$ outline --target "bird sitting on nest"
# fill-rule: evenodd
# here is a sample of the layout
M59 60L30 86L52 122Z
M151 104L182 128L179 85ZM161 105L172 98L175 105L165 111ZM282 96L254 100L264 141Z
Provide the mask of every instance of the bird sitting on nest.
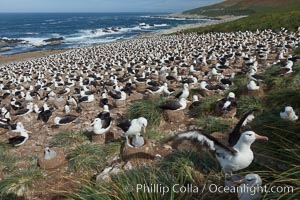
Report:
M220 99L216 102L216 108L218 111L220 113L224 115L231 116L229 117L234 117L236 113L237 107L237 105L235 95L233 92L230 92L227 97Z
M293 61L289 60L288 60L286 65L283 67L282 67L276 72L277 74L282 76L283 75L291 74L293 71L293 67L292 69L293 65Z
M186 83L184 83L182 91L178 93L175 97L179 99L184 98L184 99L188 98L189 94L189 85Z
M29 103L26 107L25 109L21 109L17 111L14 115L19 116L24 116L32 112L33 112L34 105L32 104L34 103Z
M164 110L168 110L177 111L185 109L187 105L186 99L185 98L181 98L178 102L178 100L169 100L159 105L159 109L160 108Z
M109 91L108 95L112 97L113 99L118 100L126 100L127 96L125 92L123 91L116 91L116 93L114 93L110 91Z
M295 112L291 106L286 106L284 112L280 112L280 117L285 120L290 121L294 121L298 120L298 116L295 113Z
M200 110L199 109L202 103L203 103L203 99L199 100L199 97L197 95L193 95L193 98L192 103L189 107L189 114L191 117L195 117L199 115L200 114Z
M244 177L243 177L236 175L232 176L232 180L224 182L226 183L226 186L231 187L236 191L237 191L238 199L241 200L259 200L262 198L261 189L262 185L262 181L261 177L257 174L248 174Z
M100 134L104 134L104 133L108 132L112 124L112 119L110 115L108 106L106 104L104 107L104 111L99 114L94 120L92 124L91 124L93 127L93 132L98 135Z
M46 147L44 151L44 159L46 160L50 160L56 157L57 155L57 154L54 150L49 148L50 147Z
M165 87L164 85L160 86L155 86L147 87L147 91L151 93L152 94L160 94L164 91Z
M52 115L52 109L49 107L48 106L46 103L44 103L42 109L41 107L41 111L38 115L38 116L37 120L41 120L46 123Z
M80 97L78 102L81 103L90 103L94 101L95 99L95 98L94 94L89 94L91 95L88 95Z
M72 122L76 122L77 119L78 121L78 117L74 115L65 115L61 117L55 117L54 119L54 123L57 125L68 125L72 123Z
M261 89L260 88L259 84L252 80L251 80L247 86L247 88L249 91L253 91Z
M22 124L22 126L18 128L15 132L21 133L20 134L20 135L13 137L12 137L8 139L8 143L15 147L21 146L22 145L27 141L29 137L28 133L32 133L32 132L25 130L25 129Z
M146 118L142 117L139 118L131 120L125 120L120 123L121 124L116 125L121 128L125 133L126 140L126 144L130 147L140 147L144 145L144 140L141 140L140 136L142 131L145 133L148 122ZM140 142L141 143L131 145L128 138L130 136L138 137L138 139ZM137 140L136 141L137 143Z

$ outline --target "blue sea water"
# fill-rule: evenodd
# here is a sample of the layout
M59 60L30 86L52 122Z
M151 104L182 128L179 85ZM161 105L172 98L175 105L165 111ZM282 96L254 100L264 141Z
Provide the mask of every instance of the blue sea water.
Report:
M180 25L207 21L210 19L191 19L177 18L157 17L162 15L160 14L150 13L0 13L0 38L17 39L21 39L27 41L25 44L20 44L8 51L0 53L0 55L5 55L40 50L55 49L70 48L103 43L123 39L131 38L139 34L151 31L166 29ZM44 39L57 38L62 36L64 39L63 44L53 45L45 45ZM117 29L117 31L110 30L112 28Z

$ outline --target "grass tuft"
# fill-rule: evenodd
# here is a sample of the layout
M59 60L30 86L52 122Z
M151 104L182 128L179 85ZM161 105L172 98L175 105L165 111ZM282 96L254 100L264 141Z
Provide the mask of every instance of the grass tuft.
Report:
M164 133L158 128L154 128L154 127L148 130L147 131L146 135L148 139L153 140L155 140L159 142L163 141L165 138L166 140L165 135L166 137L165 133Z
M213 95L205 98L205 101L200 104L196 109L192 111L194 113L195 117L199 117L200 118L205 117L214 113L215 109L215 103L218 99L222 98L218 95Z
M66 148L70 149L70 148L74 147L83 143L87 143L89 142L88 138L83 131L65 131L63 132L57 133L57 134L53 136L52 140L50 141L50 145L59 147Z
M67 159L69 160L69 170L72 171L78 171L85 172L85 170L88 174L91 172L97 172L101 171L105 167L107 159L112 156L120 152L120 144L118 143L112 143L110 144L101 145L95 144L86 144L80 145L78 146L74 149L67 155Z
M262 111L264 107L263 108L262 100L258 97L254 97L243 95L238 99L237 106L237 114L240 116L247 112L247 111L252 110L257 110Z
M1 152L0 153L0 171L1 171L5 174L11 173L11 172L15 171L16 167L16 164L18 160L18 158L13 155L8 155L7 153Z
M43 176L43 175L40 169L34 166L32 166L19 173L6 178L0 181L0 198L3 199L16 199L16 197L28 197L29 193L29 191L32 187L35 181L40 180Z
M138 184L145 185L150 187L155 184L166 187L171 188L176 184L181 186L183 185L192 184L200 187L206 179L199 171L203 171L205 165L211 171L214 169L219 170L214 159L211 159L211 155L206 153L186 152L176 152L153 166L147 166L136 168L132 170L122 172L116 175L112 175L109 184L106 182L95 184L93 182L89 182L86 184L76 193L68 194L71 198L80 200L87 199L116 199L120 200L139 199L147 199L151 200L160 199L199 199L201 194L199 192L198 194L189 192L185 193L176 193L172 190L164 194L161 192L148 192L138 191L137 188ZM210 172L206 171L208 175Z
M298 55L300 55L300 47L298 47L294 49L294 53Z
M7 143L0 141L0 151L1 153L6 151L7 149L8 151L9 145Z
M219 118L211 116L209 116L207 117L201 118L197 120L196 121L196 125L200 127L204 130L211 133L216 132L225 132L229 131L230 125L229 121Z
M140 117L144 117L147 119L150 126L155 126L159 125L162 119L162 111L158 106L165 100L162 98L157 98L153 99L150 99L138 101L135 102L128 107L128 111L127 116L129 119L139 118Z

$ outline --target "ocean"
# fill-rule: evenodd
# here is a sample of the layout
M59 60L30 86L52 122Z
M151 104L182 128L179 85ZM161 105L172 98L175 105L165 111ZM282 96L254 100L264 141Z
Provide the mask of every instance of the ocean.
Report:
M0 55L7 55L32 51L55 49L61 49L78 47L104 43L114 41L121 39L128 39L145 32L167 29L180 25L205 22L209 21L209 19L192 19L180 18L162 17L162 14L152 13L0 13L0 43L1 50ZM60 38L59 42L49 43L44 40ZM11 39L18 39L18 41Z

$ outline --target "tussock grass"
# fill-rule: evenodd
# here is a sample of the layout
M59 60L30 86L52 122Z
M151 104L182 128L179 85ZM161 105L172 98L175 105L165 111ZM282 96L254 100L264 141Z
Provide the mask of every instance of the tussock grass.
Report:
M67 155L67 159L69 160L69 170L72 171L78 171L85 172L88 174L91 172L98 172L104 169L107 159L112 156L120 152L120 144L118 143L112 143L104 145L92 144L83 144L78 146L74 149Z
M135 102L128 107L128 111L127 116L129 119L139 118L140 117L144 117L147 119L150 126L155 126L159 125L162 119L162 110L158 107L164 100L164 98L153 98L155 99L150 99L138 101Z
M205 97L205 101L200 104L196 109L191 112L195 113L192 115L196 115L195 117L201 118L206 116L211 115L214 113L215 109L215 102L222 97L218 95L213 95L211 96Z
M268 86L268 90L273 90L271 91L275 92L279 89L289 89L291 90L300 89L300 81L299 83L300 75L300 63L294 63L293 70L294 71L291 75L291 76L286 77L278 76L276 73L276 71L282 66L274 66L266 71L264 75L264 81L267 85Z
M300 47L298 47L294 49L294 53L298 55L300 55Z
M269 175L264 176L268 179L264 180L264 185L267 185L269 188L273 186L277 186L282 187L286 186L293 187L293 193L287 191L280 193L273 193L265 194L264 198L269 199L296 199L300 194L300 174L299 170L300 164L300 146L297 142L300 138L299 129L299 125L290 126L286 122L273 118L273 122L277 126L272 126L266 122L267 124L262 128L264 132L269 134L270 141L262 147L260 146L255 146L255 150L262 152L257 155L261 157L265 160L261 163L259 163L270 170ZM278 127L282 126L282 128ZM285 127L289 127L288 129Z
M53 136L52 140L50 141L50 145L53 146L65 148L67 148L69 149L74 147L83 143L87 143L89 142L88 138L83 131L65 131L63 132L57 133L57 134Z
M0 142L0 153L5 152L7 149L8 151L9 145L8 144L1 141Z
M230 125L229 121L225 120L224 119L211 116L207 116L209 117L204 117L197 120L196 121L196 125L203 128L206 131L211 133L214 132L225 132L229 131Z
M39 179L43 178L43 176L42 171L38 168L34 166L32 166L23 171L19 173L6 178L0 181L0 198L3 199L16 199L16 197L24 197L24 198L28 197L30 189L31 189L35 181L39 180Z
M280 89L280 90L273 91L267 96L265 101L267 105L270 105L270 107L281 108L279 109L283 111L283 110L286 105L290 105L294 107L295 108L300 108L300 103L299 98L300 100L300 95L299 90L284 89Z
M150 130L147 130L146 134L147 138L151 140L155 140L159 142L162 142L165 138L165 133L160 130L159 128L153 128L155 127L151 128Z
M140 184L145 185L150 187L154 184L171 188L176 184L183 185L192 184L200 186L206 178L199 172L201 171L210 170L205 173L209 177L212 170L220 170L215 166L217 166L214 159L208 159L211 155L206 153L186 152L176 152L153 166L146 166L123 172L117 175L112 175L109 184L105 182L96 185L90 182L81 188L77 193L68 195L72 198L81 200L86 199L116 199L120 200L141 199L147 199L151 200L160 199L190 199L195 198L199 199L201 196L200 191L198 194L188 193L176 193L172 190L164 194L161 192L145 192L137 190L137 185Z
M240 96L237 102L238 106L237 107L237 114L240 116L247 112L247 111L252 110L257 110L262 111L264 108L262 104L263 103L261 99L258 97L252 96L254 97L243 95L241 96Z
M16 156L12 155L8 155L7 153L1 152L0 153L0 170L4 173L10 173L14 171L15 171L16 167L16 162L17 164L18 158Z
M245 79L245 75L238 75L234 77L233 83L234 83L232 87L231 85L230 91L235 93L238 96L242 94L245 90L247 86L248 82L246 78Z

